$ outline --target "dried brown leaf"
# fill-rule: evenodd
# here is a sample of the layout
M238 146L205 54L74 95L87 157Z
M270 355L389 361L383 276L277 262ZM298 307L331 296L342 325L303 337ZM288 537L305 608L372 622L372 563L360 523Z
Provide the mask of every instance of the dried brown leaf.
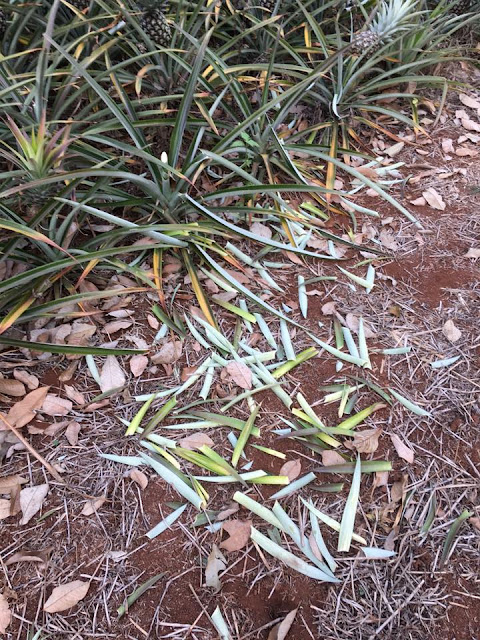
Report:
M130 320L115 320L107 323L102 327L102 331L110 334L115 333L122 330L128 329L134 322Z
M477 259L480 258L480 248L470 248L464 257L469 258Z
M229 534L229 538L220 544L220 548L224 549L229 552L237 551L245 547L248 543L250 536L252 520L229 520L224 522L222 526L223 530Z
M126 382L126 378L124 372L117 359L116 356L111 355L107 357L100 374L100 390L104 393L116 388L123 387Z
M13 375L15 379L23 383L31 390L37 389L39 385L39 381L37 376L33 375L22 369L13 369Z
M272 231L270 228L263 224L258 222L255 222L251 225L250 230L251 232L260 237L271 239L272 237Z
M287 615L283 621L274 627L273 627L268 636L267 640L285 640L291 628L296 616L298 609L294 609Z
M239 504L235 502L232 502L230 506L230 507L227 508L222 510L218 513L216 517L216 521L219 522L225 520L239 511Z
M473 109L478 110L480 109L480 102L472 97L469 96L465 94L459 94L459 98L462 103L463 104L468 107Z
M281 476L287 476L291 482L294 480L300 475L302 468L301 459L296 459L294 460L288 461L282 465L279 474Z
M141 354L137 354L132 357L129 362L129 367L131 372L134 377L138 377L142 375L148 365L149 361L148 357Z
M213 588L216 592L220 590L221 584L219 577L219 573L223 571L227 567L227 562L223 555L215 544L213 544L211 553L209 554L205 571L205 586Z
M357 450L358 453L362 453L369 454L373 453L377 450L379 443L379 438L382 432L382 428L375 428L371 429L367 429L362 431L355 431L353 441L353 448Z
M70 445L75 446L78 442L78 436L81 429L81 425L75 421L71 421L68 425L65 432L65 436Z
M93 515L106 501L106 497L102 496L97 498L89 500L85 503L80 515L89 516Z
M390 437L398 455L409 463L412 464L414 460L414 451L404 444L400 438L395 434L391 434Z
M7 416L7 419L9 423L17 428L23 427L35 417L35 410L41 407L47 394L49 387L42 387L32 391L28 394L20 401L14 404L11 408ZM0 431L9 428L0 421Z
M20 521L20 525L26 525L31 519L40 510L49 490L49 484L42 484L32 487L25 488L20 491L20 505L23 516Z
M87 595L89 589L90 583L80 580L76 580L54 588L50 596L44 605L43 610L49 613L54 613L64 611L74 606Z
M322 454L322 462L324 466L330 466L340 464L345 464L345 461L343 457L335 451L331 450L323 450L321 456Z
M12 515L11 510L11 501L8 499L0 498L0 520L2 520L11 516Z
M84 395L78 391L75 387L69 385L65 385L65 392L68 398L74 402L78 405L84 405L86 401Z
M252 373L248 366L241 362L231 361L225 368L228 373L234 382L241 388L245 390L250 390L252 387Z
M33 551L25 549L15 553L10 557L6 560L5 565L8 566L12 564L23 562L37 562L41 563L45 565L47 562L53 547L50 547L45 549Z
M0 494L10 494L23 484L27 483L27 479L17 474L15 474L0 478Z
M12 614L8 604L8 602L4 595L0 593L0 634L5 634L11 622L12 618Z
M132 469L129 474L129 477L144 490L148 485L148 478L145 473L137 469Z
M62 398L54 394L47 394L47 395L42 405L41 412L53 417L56 416L65 416L71 411L73 406L71 401L67 399Z
M212 439L207 435L203 433L194 433L190 435L185 437L178 441L178 444L185 449L193 450L199 448L204 445L211 447L213 447L214 443Z
M4 378L0 378L0 393L8 396L17 397L23 397L26 393L25 385L21 381L14 379Z
M445 336L449 341L454 343L458 341L461 337L462 333L456 326L453 321L454 320L448 319L443 326L442 331Z
M437 210L441 210L441 211L445 210L446 206L445 202L444 202L442 197L434 188L430 187L425 191L422 194L429 206Z
M178 341L174 341L163 344L157 353L156 353L151 357L151 361L155 364L171 364L177 361L181 357L182 353L182 342Z

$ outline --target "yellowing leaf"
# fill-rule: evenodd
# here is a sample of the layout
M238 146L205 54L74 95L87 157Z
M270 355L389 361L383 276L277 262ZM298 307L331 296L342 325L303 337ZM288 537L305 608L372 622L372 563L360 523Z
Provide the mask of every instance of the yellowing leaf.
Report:
M44 611L50 613L54 613L64 611L74 606L87 595L89 589L90 583L80 580L76 580L54 588L50 596L43 607Z

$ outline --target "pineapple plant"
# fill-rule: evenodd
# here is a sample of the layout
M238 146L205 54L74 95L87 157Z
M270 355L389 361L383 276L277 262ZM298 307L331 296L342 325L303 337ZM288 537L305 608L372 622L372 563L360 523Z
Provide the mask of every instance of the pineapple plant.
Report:
M53 177L63 170L63 164L67 156L67 151L73 140L69 135L70 127L66 126L52 134L48 130L45 112L37 126L33 128L30 135L18 127L11 117L7 116L8 126L17 146L10 145L5 141L0 141L0 157L9 162L19 170L19 175L14 180L11 186L15 187ZM41 184L28 189L22 190L21 199L27 206L41 206L58 193L66 185L61 179L53 183Z
M411 16L416 0L384 0L380 5L369 25L366 29L353 35L351 42L350 49L350 54L360 55L364 54L367 50L371 53L378 51L393 35L406 28L407 19Z
M142 15L140 21L140 25L142 29L151 41L159 47L166 47L170 46L172 38L172 31L165 16L165 2L157 0L141 0L139 4L142 11Z

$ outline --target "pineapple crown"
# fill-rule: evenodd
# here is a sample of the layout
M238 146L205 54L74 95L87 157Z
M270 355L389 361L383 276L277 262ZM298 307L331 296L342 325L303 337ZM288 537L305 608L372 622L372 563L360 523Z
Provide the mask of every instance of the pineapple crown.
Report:
M376 34L380 39L384 39L392 34L392 32L407 29L407 19L411 17L417 0L383 0L379 6L377 11L368 29Z

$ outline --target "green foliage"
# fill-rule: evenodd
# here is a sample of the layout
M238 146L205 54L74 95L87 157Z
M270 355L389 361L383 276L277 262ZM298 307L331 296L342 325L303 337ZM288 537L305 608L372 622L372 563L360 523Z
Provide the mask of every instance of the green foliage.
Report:
M435 65L460 54L446 45L454 34L474 20L474 14L454 15L445 4L416 10L399 31L389 30L390 37L369 55L352 55L352 33L364 30L381 5L371 0L348 11L343 3L306 1L249 4L227 0L223 4L181 1L165 6L107 0L75 1L59 0L48 2L8 4L0 65L0 230L0 255L6 266L0 284L1 332L14 324L65 313L71 302L80 307L89 297L81 285L92 272L100 285L114 274L127 274L141 286L158 291L163 257L170 251L183 261L201 308L214 326L214 314L197 273L199 265L224 276L226 265L239 263L226 241L247 240L262 257L286 249L299 255L332 259L307 249L305 238L319 234L330 240L341 240L321 228L328 216L348 213L355 222L349 197L370 186L409 217L413 218L387 191L396 178L384 172L374 184L342 159L344 153L366 157L357 137L358 126L378 127L377 118L382 115L414 127L414 119L385 105L385 97L409 105L417 98L405 86L446 86L445 80L430 74ZM146 31L145 18L151 10L164 11L170 42L154 42ZM249 231L250 222L267 222L276 231L271 239ZM340 193L333 188L338 174L347 177L353 186ZM233 282L254 304L263 304L260 298L241 284ZM162 314L171 315L174 310L162 299ZM292 193L307 206L293 205ZM144 236L151 244L133 243ZM334 192L339 205L330 203Z

